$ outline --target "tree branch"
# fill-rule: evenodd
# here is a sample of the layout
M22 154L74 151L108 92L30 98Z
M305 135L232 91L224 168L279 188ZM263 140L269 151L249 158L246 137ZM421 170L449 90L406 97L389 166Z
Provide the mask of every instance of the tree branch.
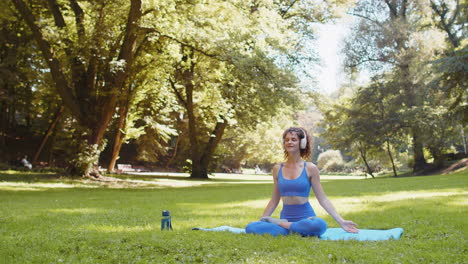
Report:
M365 63L372 62L382 62L392 64L394 65L395 63L392 62L384 59L366 58L368 59L363 59L358 61L358 62L350 64L346 64L346 66L350 68L355 67L356 67Z
M79 5L76 0L69 0L70 2L71 7L75 15L75 21L77 29L78 36L85 37L85 28L83 23L84 21L84 13L80 6Z
M57 27L62 28L66 27L66 24L62 14L59 8L59 6L56 0L48 0L49 6L49 8L54 18L55 23Z
M354 16L361 18L362 18L371 22L379 26L382 26L382 24L376 20L370 18L360 14L347 12L346 14Z
M458 47L460 42L458 38L453 34L451 29L450 27L452 24L457 15L458 15L459 9L458 0L457 3L457 8L454 15L451 20L451 22L446 22L446 18L448 20L446 17L448 10L444 2L440 10L439 7L434 1L431 1L431 7L436 14L440 17L440 28L444 30L447 34L450 42L451 42L454 47Z
M169 39L184 46L188 47L208 57L215 58L216 58L221 61L229 61L226 59L222 59L221 55L217 54L212 54L185 42L180 40L175 37L169 35L163 34L155 29L151 28L146 28L142 27L140 28L144 30L148 33L156 33L161 37Z
M460 7L459 0L456 0L456 8L452 17L448 23L450 25L452 25L454 23L460 12Z
M298 2L298 0L294 0L286 9L281 11L281 17L284 18L285 18L285 16L288 12L290 9L291 8Z
M391 4L389 0L385 0L385 2L387 5L390 11L390 15L392 19L392 20L397 17L398 13L396 7Z
M202 154L201 161L203 163L208 163L208 161L211 157L213 153L220 141L224 132L224 131L228 124L227 120L226 120L222 115L218 117L222 120L217 122L215 128L214 128Z
M408 2L407 0L403 0L401 4L400 12L399 16L404 17L406 21L406 14Z
M52 77L55 83L55 88L61 97L64 103L78 119L82 120L83 118L80 108L78 104L71 93L71 89L69 84L62 70L60 63L53 53L50 43L45 40L43 35L39 27L35 24L35 20L34 16L31 11L27 6L24 1L20 0L12 0L13 4L25 21L28 26L31 30L36 41L43 55L45 61L49 68L50 68Z
M175 82L171 79L169 78L168 80L171 86L171 87L176 95L176 96L180 102L184 105L185 108L187 108L187 103L180 92L177 89L175 85Z
M78 58L77 54L75 54L71 51L73 46L73 41L66 37L62 38L66 44L64 50L68 57L68 60L70 64L70 68L72 75L72 80L76 95L79 101L86 101L82 100L88 96L89 90L86 86L87 82L86 71L84 63ZM49 8L53 15L56 26L62 29L66 28L66 24L62 13L56 0L48 0ZM74 7L72 3L72 7L75 12L76 16L80 9L81 10L80 6ZM82 19L83 14L79 14L74 18L78 20ZM89 109L87 106L81 109ZM79 9L75 11L75 7ZM87 113L82 113L85 115ZM72 2L75 0L71 0Z

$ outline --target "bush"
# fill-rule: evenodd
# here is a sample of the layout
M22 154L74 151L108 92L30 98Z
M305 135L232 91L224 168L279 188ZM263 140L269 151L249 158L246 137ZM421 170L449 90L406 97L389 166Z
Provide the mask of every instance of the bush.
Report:
M377 173L382 171L386 167L381 160L372 159L368 161L368 164L372 170L372 171Z
M336 160L332 160L329 162L325 164L324 170L330 172L340 172L344 171L345 167L345 165L343 161L339 162L341 161Z
M356 163L354 160L352 160L344 164L344 168L343 168L346 173L353 173L357 171L362 171L363 169L361 165L357 164Z
M317 166L321 169L328 171L332 171L334 172L343 170L345 166L345 163L339 150L327 150L319 155L317 162Z

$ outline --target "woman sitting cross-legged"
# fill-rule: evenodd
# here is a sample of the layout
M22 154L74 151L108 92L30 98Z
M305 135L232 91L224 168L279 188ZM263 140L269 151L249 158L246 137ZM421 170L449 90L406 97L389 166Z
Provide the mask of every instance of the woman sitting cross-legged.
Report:
M308 199L311 187L319 203L334 219L345 231L355 233L359 232L354 222L342 218L328 199L321 185L320 180L319 172L317 168L313 163L304 161L310 156L310 137L303 128L293 127L286 130L283 134L283 144L286 160L286 162L275 165L273 169L273 175L274 183L272 196L264 211L260 221L249 223L246 227L246 233L280 235L287 235L291 233L297 233L303 236L320 236L327 230L327 223L322 219L317 217ZM283 208L280 215L280 219L271 218L271 215L279 204L280 198L283 202Z

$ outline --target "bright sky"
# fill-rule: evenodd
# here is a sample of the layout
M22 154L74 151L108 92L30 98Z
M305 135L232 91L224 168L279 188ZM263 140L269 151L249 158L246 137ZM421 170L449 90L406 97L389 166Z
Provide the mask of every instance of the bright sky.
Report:
M316 76L317 80L318 91L322 93L329 94L335 91L339 88L345 77L342 64L343 56L339 53L342 48L344 39L349 30L350 22L350 18L344 18L333 24L317 25L317 32L318 38L316 43L315 43L318 54L321 60L321 67L319 67L318 72Z

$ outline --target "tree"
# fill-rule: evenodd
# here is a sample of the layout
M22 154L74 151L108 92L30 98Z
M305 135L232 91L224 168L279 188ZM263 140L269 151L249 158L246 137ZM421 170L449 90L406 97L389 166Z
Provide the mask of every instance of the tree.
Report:
M55 89L70 112L82 128L86 136L83 141L83 147L80 157L74 167L76 173L86 175L100 175L95 166L99 157L100 151L103 147L104 134L115 111L119 95L126 86L129 73L133 66L137 46L142 44L142 38L138 28L142 14L142 4L140 0L132 0L129 4L101 1L92 6L74 0L64 3L53 0L48 1L48 5L28 3L22 0L11 0L17 11L22 17L32 33L35 40L49 69L55 84ZM114 15L127 13L125 16Z
M52 132L55 124L53 116L60 108L60 98L53 93L49 93L51 82L47 77L46 68L42 59L37 54L38 50L30 31L16 12L12 11L10 2L1 2L0 7L1 11L0 18L0 24L2 25L0 41L0 73L2 77L0 81L0 161L10 161L18 156L26 154L33 157L33 164L47 141L48 136L44 137L43 145L37 145L40 150L35 150L38 136L48 135ZM51 128L46 129L50 122Z
M321 107L324 114L324 119L321 125L325 128L322 135L333 148L342 150L356 156L360 157L366 168L369 175L374 177L372 168L369 163L370 159L369 154L373 149L377 148L378 144L375 140L374 131L374 124L371 123L373 112L355 110L350 99L346 99L325 108Z
M35 82L28 77L33 74L31 69L36 61L27 59L28 52L32 49L31 45L31 35L21 29L22 26L14 15L9 12L5 12L1 18L0 22L2 26L0 31L1 37L0 44L0 72L2 77L0 80L0 150L6 149L10 139L15 137L10 134L15 130L20 130L18 126L31 127L31 108L32 94L31 87ZM15 115L20 112L23 116L18 122ZM3 2L0 7L7 8Z
M385 149L391 164L394 176L398 177L395 162L395 157L392 151L392 145L400 145L405 131L412 126L406 121L410 118L404 116L408 113L400 110L403 101L400 94L394 94L395 88L393 83L375 78L369 86L365 87L357 92L353 101L353 106L357 107L359 112L358 115L364 115L372 125L373 129L371 136L372 140L379 149Z
M452 124L455 123L456 129L460 129L461 139L465 155L468 149L466 141L465 128L468 121L468 106L462 102L467 102L466 89L467 83L466 79L467 71L465 66L468 60L468 50L467 46L464 42L466 34L465 20L466 14L466 5L462 5L457 1L430 1L430 5L433 12L433 20L436 27L446 33L447 41L450 44L441 57L433 62L435 75L431 82L430 86L433 90L442 92L445 96L437 104L444 103L447 107L447 111L443 116L441 121L452 120ZM442 157L439 150L434 145L430 148L434 156ZM437 163L441 163L440 159Z
M210 7L197 3L176 6L178 11L190 14L188 17L176 16L179 20L176 24L181 25L181 29L175 28L165 32L174 42L174 70L168 78L170 86L187 113L188 123L188 135L190 142L192 177L207 178L209 164L226 129L238 123L249 124L253 127L261 118L273 114L278 105L270 103L272 98L277 98L279 102L294 99L294 93L286 90L294 87L294 78L288 69L279 66L275 59L290 44L285 42L284 36L294 41L293 33L286 34L287 25L276 12L273 5L263 4L253 11L247 3L239 2L232 5L213 3ZM205 26L195 31L184 31L193 24Z
M402 105L409 113L419 113L423 106L424 89L426 84L423 78L418 77L420 66L423 62L418 51L423 50L421 46L425 37L422 33L425 32L426 36L430 35L430 29L424 29L425 15L423 8L419 3L402 0L387 0L385 1L360 1L351 13L357 17L361 18L353 39L347 42L346 48L347 52L347 65L353 67L367 65L375 70L386 71L393 71L393 78L392 83L396 93L401 93ZM420 171L424 169L427 163L424 156L423 149L424 145L423 136L424 132L418 122L419 115L406 115L405 123L411 124L410 132L414 157L414 171Z

